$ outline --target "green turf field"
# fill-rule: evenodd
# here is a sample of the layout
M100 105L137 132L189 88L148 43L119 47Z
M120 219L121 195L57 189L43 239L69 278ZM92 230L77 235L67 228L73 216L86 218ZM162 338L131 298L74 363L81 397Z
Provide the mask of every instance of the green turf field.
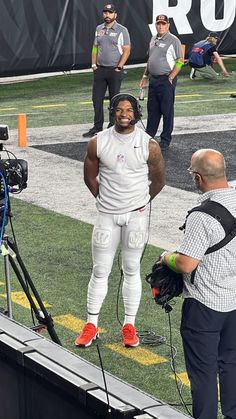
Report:
M91 260L90 239L92 226L23 202L11 197L13 216L13 223L20 252L35 285L54 320L57 333L65 347L99 366L98 354L95 346L86 350L75 348L74 341L86 318L86 303L87 285L91 270ZM182 384L182 393L186 403L190 403L190 394L185 369L179 327L181 298L177 298L173 310L170 315L172 334L170 338L169 317L152 299L149 286L145 281L145 275L150 271L152 264L161 250L148 245L142 263L143 295L136 326L140 333L147 335L152 332L163 338L164 343L153 345L143 344L133 350L122 349L120 337L120 323L123 319L123 305L119 297L118 302L120 273L117 257L109 282L109 294L103 306L100 319L102 329L100 345L104 368L108 371L141 389L170 404L180 404L179 398L171 365L171 355L170 341L174 347L176 369ZM34 127L91 123L93 119L93 112L91 100L91 74L75 74L47 78L24 83L1 85L1 93L0 124L8 124L10 130L17 127L17 113L26 113L28 127ZM176 116L185 116L207 114L236 113L236 100L229 99L230 94L235 92L236 73L232 73L230 78L220 78L218 82L192 81L188 78L189 69L185 67L179 79L176 95ZM18 281L11 273L13 312L14 318L21 323L32 326L32 317ZM128 69L121 89L138 96L138 85L143 69ZM6 307L4 272L2 259L0 283L0 307ZM229 71L235 71L236 61L226 61L226 66ZM146 118L145 102L142 110ZM7 231L11 232L8 224ZM185 411L182 407L178 409Z
M91 99L92 73L80 73L78 74L70 74L47 78L21 83L5 85L0 86L1 91L0 124L8 124L10 129L17 128L17 115L20 113L27 113L27 127L34 127L88 123L93 123L93 109ZM188 66L184 67L179 78L176 93L176 103L175 112L176 116L194 115L222 113L230 113L236 111L236 101L232 101L229 97L230 93L236 93L236 61L227 59L226 64L228 71L232 72L230 78L220 77L217 83L213 81L199 80L191 81L188 76L190 70ZM139 83L143 72L143 68L138 68L134 69L128 69L123 81L122 90L130 93L138 97L139 91ZM143 108L143 117L146 118L146 101L144 101Z

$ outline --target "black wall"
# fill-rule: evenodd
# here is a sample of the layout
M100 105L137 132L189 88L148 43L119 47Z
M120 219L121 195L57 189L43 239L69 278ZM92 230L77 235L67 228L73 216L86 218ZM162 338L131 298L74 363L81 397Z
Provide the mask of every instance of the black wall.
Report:
M81 69L90 67L90 59L95 27L102 21L102 10L106 0L0 0L0 76L5 76L64 70ZM220 45L220 52L226 54L236 54L235 0L193 0L186 1L187 8L182 10L177 0L114 0L118 14L118 21L128 27L131 36L132 46L132 52L127 64L141 63L146 62L148 46L152 34L149 26L155 20L155 16L160 13L166 13L171 17L171 31L176 34L187 47L187 51L194 42L204 38L211 30L222 32L222 41Z
M108 393L106 393L101 369L73 354L65 349L1 314L0 315L0 366L1 388L0 394L1 418L8 419L87 419L95 418L110 419L152 418L183 419L188 417L171 407L116 378L109 373L105 373Z

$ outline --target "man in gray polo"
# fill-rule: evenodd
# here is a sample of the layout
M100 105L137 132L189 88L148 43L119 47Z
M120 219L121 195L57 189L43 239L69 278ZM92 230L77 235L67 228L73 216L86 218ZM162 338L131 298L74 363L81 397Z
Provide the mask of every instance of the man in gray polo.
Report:
M96 29L94 42L92 50L92 67L94 76L93 87L93 95L92 97L95 115L94 116L94 126L87 132L83 134L83 137L93 137L98 132L103 130L104 116L103 104L107 87L109 92L109 99L119 93L123 74L123 67L127 60L130 54L130 37L127 28L116 22L117 15L115 7L113 4L106 4L103 9L103 15L104 23L98 25ZM109 126L114 124L113 118L111 115Z
M155 136L162 116L163 118L163 129L160 138L159 146L163 149L169 148L173 127L175 91L177 81L176 77L180 70L184 62L183 54L180 40L174 35L169 32L170 23L167 15L157 15L156 22L157 35L153 36L150 42L149 51L149 59L140 84L140 88L146 88L148 76L150 75L147 107L148 115L146 131L153 139Z

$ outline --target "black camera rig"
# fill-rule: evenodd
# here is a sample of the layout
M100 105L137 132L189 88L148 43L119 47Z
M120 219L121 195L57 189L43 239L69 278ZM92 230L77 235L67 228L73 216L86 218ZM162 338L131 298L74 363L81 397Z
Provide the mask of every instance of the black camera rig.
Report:
M8 158L4 159L0 158L0 172L2 175L0 182L0 198L3 198L5 194L5 187L7 187L7 192L15 193L19 193L27 187L28 173L28 165L26 161L22 159L17 159L15 155L11 152L5 149L2 143L0 143L0 150L7 154ZM8 125L0 125L0 142L8 140L9 137L8 132ZM10 158L11 155L14 158Z
M13 158L13 159L10 158L6 159L0 159L0 171L3 175L6 180L7 187L9 192L14 193L19 193L27 187L28 173L28 165L26 161L22 159ZM4 193L4 186L1 180L0 189L0 198ZM5 151L8 153L10 151Z

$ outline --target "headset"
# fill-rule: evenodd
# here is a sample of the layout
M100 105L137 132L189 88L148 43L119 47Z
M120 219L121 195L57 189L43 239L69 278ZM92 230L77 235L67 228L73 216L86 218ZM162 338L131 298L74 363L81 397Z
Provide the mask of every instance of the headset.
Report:
M132 125L136 124L142 118L141 107L138 102L138 101L133 95L126 93L122 93L115 95L111 100L109 109L110 115L110 116L114 117L115 115L115 111L120 101L124 101L126 100L130 102L133 108L134 114L134 118L136 118L132 121Z

